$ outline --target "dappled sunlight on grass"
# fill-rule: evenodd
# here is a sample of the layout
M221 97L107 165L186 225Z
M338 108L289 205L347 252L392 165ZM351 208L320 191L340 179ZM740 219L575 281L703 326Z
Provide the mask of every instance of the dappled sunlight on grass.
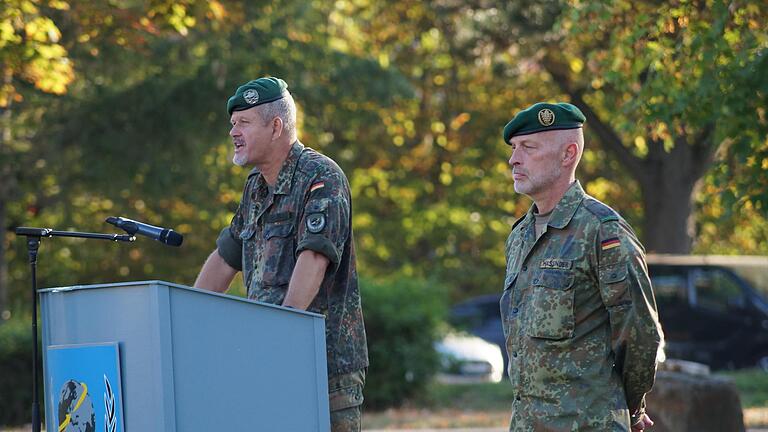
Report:
M450 409L401 408L371 413L365 412L363 419L364 429L415 429L438 428L495 427L508 427L510 411L482 411Z

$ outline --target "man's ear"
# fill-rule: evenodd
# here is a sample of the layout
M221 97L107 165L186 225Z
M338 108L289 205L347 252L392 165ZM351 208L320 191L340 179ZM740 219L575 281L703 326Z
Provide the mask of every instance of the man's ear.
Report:
M562 163L565 166L569 166L577 162L579 155L579 150L577 142L569 142L564 147Z
M282 135L283 129L283 120L279 117L275 117L272 122L273 131L272 132L272 139L274 140L278 138Z

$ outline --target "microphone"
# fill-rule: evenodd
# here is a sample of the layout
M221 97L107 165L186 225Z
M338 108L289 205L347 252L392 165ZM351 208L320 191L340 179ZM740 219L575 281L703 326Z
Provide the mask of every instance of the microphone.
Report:
M140 235L148 237L170 246L179 247L183 241L183 236L171 229L159 227L147 224L129 219L120 217L107 217L106 222L124 230L131 235Z

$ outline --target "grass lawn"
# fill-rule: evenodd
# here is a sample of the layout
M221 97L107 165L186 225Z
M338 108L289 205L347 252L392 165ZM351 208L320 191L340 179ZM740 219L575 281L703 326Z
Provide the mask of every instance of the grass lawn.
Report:
M509 405L512 398L511 387L506 380L498 384L431 384L421 397L408 402L401 408L377 412L366 411L364 415L364 429L398 429L487 427L504 428L508 426L510 412ZM768 373L755 370L718 373L732 380L739 392L744 412L745 425L749 428L768 428ZM31 428L6 429L0 428L11 432L29 432Z
M366 411L364 417L364 428L369 429L401 428L406 429L430 428L493 427L502 428L508 426L512 396L511 387L506 380L498 384L485 383L481 384L431 384L423 395L406 403L403 407L379 412ZM768 427L768 373L756 370L744 370L717 374L727 377L733 381L739 392L744 413L745 425L749 427Z
M745 408L768 408L768 373L757 369L747 370L718 374L732 379L738 390L740 395L742 406Z
M739 392L742 406L744 410L744 419L746 427L757 427L768 428L768 373L760 370L744 370L740 371L722 373L721 375L732 379Z

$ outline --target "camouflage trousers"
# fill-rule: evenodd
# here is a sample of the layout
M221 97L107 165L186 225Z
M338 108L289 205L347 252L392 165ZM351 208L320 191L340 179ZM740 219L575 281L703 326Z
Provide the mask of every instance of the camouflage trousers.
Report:
M350 373L329 378L328 384L331 427L331 432L361 432L363 391L367 369L362 369L357 371Z

